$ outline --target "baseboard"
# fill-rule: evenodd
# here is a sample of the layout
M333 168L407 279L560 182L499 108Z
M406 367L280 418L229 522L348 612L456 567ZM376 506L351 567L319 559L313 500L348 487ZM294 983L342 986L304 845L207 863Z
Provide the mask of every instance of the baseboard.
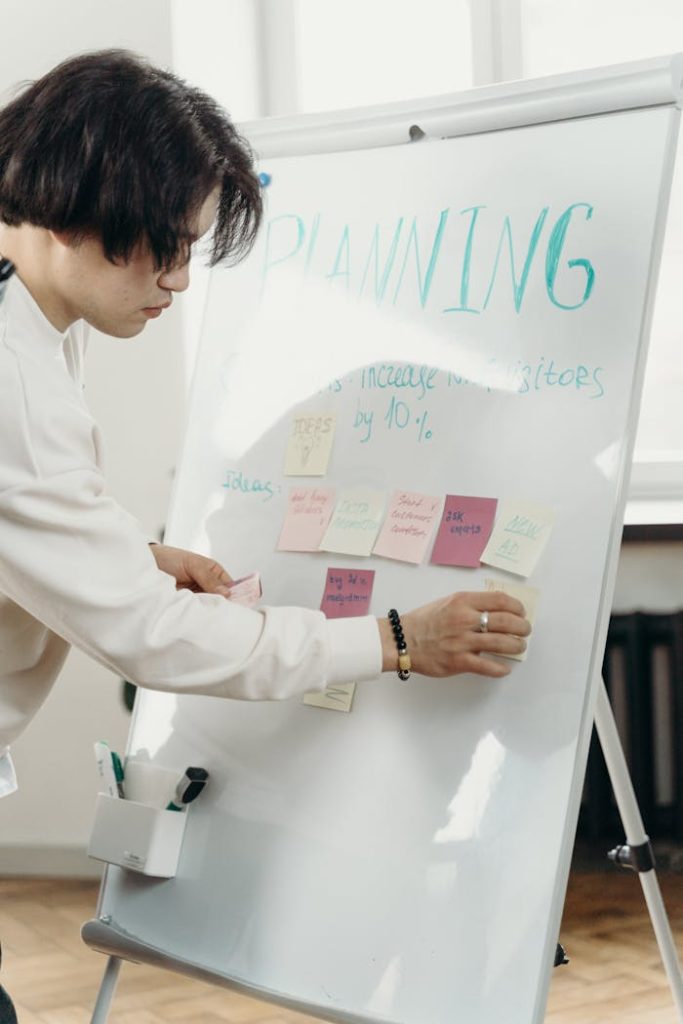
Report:
M87 878L100 878L103 866L100 862L88 857L84 848L79 846L62 846L0 845L0 876Z

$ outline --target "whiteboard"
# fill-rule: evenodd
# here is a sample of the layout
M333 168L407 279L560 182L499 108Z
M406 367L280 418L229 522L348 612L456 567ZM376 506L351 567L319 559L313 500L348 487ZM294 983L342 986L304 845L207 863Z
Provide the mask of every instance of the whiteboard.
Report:
M239 269L212 272L193 400L166 539L216 556L234 576L260 569L267 603L319 606L327 567L360 565L348 555L276 551L289 486L294 483L527 499L554 508L557 518L549 543L528 582L542 593L528 657L503 682L471 677L401 683L393 675L358 686L351 713L340 714L289 702L256 704L144 693L138 699L128 753L146 748L161 766L204 765L212 784L192 808L177 878L162 883L109 867L98 912L107 924L85 935L95 947L192 973L331 1020L489 1024L542 1022L572 848L606 628L645 358L645 339L670 177L678 111L656 107L448 139L268 160L267 221L253 254ZM409 608L453 591L482 589L484 578L509 579L501 569L414 565L372 556L361 563L376 570L372 612ZM337 431L327 475L310 481L283 476L287 438L294 413L334 414ZM386 366L417 367L408 387Z

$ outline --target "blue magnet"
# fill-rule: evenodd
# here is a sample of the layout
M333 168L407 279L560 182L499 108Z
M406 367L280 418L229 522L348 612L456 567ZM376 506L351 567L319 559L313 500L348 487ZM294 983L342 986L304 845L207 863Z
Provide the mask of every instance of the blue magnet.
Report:
M258 176L259 181L262 187L266 188L270 185L272 180L271 175L265 172L261 172Z

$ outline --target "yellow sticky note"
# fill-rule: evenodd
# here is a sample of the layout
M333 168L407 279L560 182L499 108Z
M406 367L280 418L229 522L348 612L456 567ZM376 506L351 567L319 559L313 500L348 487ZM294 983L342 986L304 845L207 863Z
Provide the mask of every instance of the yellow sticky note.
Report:
M381 526L386 500L385 493L366 488L349 488L340 492L337 503L326 531L320 543L319 550L342 553L358 556L369 556Z
M483 587L487 591L500 591L520 601L525 608L525 616L533 627L540 593L538 588L522 584L485 578ZM505 657L520 661L525 661L528 651L527 645L527 650L517 655L500 655ZM531 638L526 638L528 645Z
M347 712L351 710L356 684L351 683L347 684L339 684L328 687L325 691L305 693L301 702L306 705L326 709Z
M335 417L331 414L322 414L308 413L295 416L293 421L286 454L284 474L288 476L321 476L326 474L335 432Z
M549 538L555 519L555 511L550 508L518 500L507 500L499 504L494 528L488 543L481 556L481 562L527 577L531 574Z

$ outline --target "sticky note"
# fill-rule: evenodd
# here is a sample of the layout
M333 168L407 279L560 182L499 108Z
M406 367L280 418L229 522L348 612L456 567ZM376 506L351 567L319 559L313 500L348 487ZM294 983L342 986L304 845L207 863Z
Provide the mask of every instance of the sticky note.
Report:
M320 608L328 618L349 617L365 615L369 612L375 573L374 570L358 569L341 569L329 568L327 571L325 588Z
M355 682L346 684L337 684L329 687L323 691L306 693L302 699L302 703L306 705L331 710L349 712L351 709L356 686Z
M491 535L497 506L497 499L471 496L447 495L443 513L430 561L435 564L469 567L479 567L482 553Z
M334 509L335 490L327 488L292 488L288 496L287 511L277 546L278 550L295 551L317 551Z
M535 618L540 592L537 588L523 584L486 578L484 582L484 590L489 591L500 591L518 600L523 604L525 611L525 616L533 626ZM514 660L525 661L528 653L528 646L531 641L531 637L527 639L527 650L518 655L500 655Z
M262 586L260 573L256 572L231 582L229 589L229 600L242 604L248 607L255 607L259 604L262 593Z
M342 553L359 556L369 556L380 528L385 504L385 493L363 488L354 488L340 492L337 503L327 529L320 544L320 550Z
M507 500L500 505L494 528L489 541L481 557L482 562L522 576L530 576L549 538L555 519L555 510L546 507L515 500Z
M370 602L375 575L374 570L328 568L325 587L320 607L328 618L362 616L369 613ZM352 705L356 683L332 685L321 692L310 692L303 695L302 702L307 705L330 710L349 712Z
M284 474L288 476L321 476L326 474L334 438L335 426L334 414L299 414L293 420L287 449Z
M441 507L441 498L415 492L397 491L391 497L388 512L373 551L377 555L418 564L422 561Z

